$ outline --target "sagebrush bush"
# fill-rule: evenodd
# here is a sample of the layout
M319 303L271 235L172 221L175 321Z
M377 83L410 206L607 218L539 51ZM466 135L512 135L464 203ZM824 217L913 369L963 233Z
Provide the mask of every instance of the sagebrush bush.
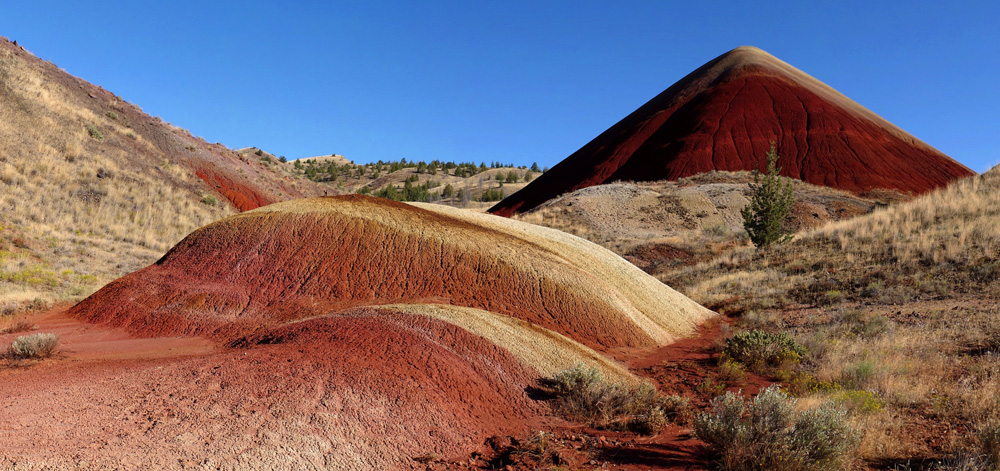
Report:
M843 469L850 460L852 453L859 441L858 433L848 426L846 412L830 403L802 412L795 412L795 401L775 385L763 390L753 400L746 400L738 394L728 393L712 400L709 410L695 417L695 432L718 456L718 465L725 471L811 471Z
M52 355L57 347L59 339L59 335L48 333L40 333L17 337L8 349L8 356L15 359L33 359L46 358Z
M778 367L785 363L798 363L807 351L786 332L772 333L756 329L754 330L737 332L733 337L726 340L726 344L723 350L723 355L732 360L741 363L751 370L758 373L766 372L770 368Z
M839 383L848 388L855 389L863 389L869 386L877 374L875 363L870 360L862 360L855 364L844 365Z
M557 410L574 419L586 421L597 427L606 428L631 430L637 433L648 434L656 433L664 428L670 420L684 413L689 407L688 400L680 396L662 396L650 382L644 382L636 386L628 386L607 382L596 367L577 364L542 381L542 385L546 387L554 398L553 402Z

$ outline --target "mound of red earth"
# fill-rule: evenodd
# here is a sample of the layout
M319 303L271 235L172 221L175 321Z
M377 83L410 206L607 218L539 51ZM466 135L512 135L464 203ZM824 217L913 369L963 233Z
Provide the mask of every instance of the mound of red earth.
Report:
M957 178L975 175L971 170L880 117L821 82L755 47L739 47L713 60L692 72L526 186L490 209L493 214L507 216L529 210L561 194L594 185L619 181L673 180L713 170L737 171L759 169L772 141L776 142L783 176L858 193L881 188L919 194L941 186Z
M63 333L60 357L68 354L68 361L53 360L42 368L4 369L0 387L8 404L0 411L1 469L409 469L422 457L458 457L494 434L522 434L545 407L529 398L524 389L538 374L499 346L454 325L434 319L380 309L358 308L330 316L318 317L258 332L233 348L214 348L188 344L199 339L168 338L138 340L89 324L70 325L57 314L36 320L45 330Z
M666 343L692 331L695 325L708 316L709 312L602 248L556 231L484 215L469 215L434 205L420 207L381 199L357 195L307 199L274 204L216 222L191 233L155 264L114 281L71 309L73 314L86 320L124 327L139 335L206 335L228 341L266 327L362 305L436 303L475 308L510 316L550 329L597 350L625 347L649 347ZM505 224L490 226L492 218Z
M298 468L380 469L409 467L423 456L449 456L471 449L493 434L524 434L547 408L527 395L536 379L580 361L603 364L618 380L631 381L635 377L585 346L623 354L662 345L690 332L712 313L599 246L561 232L508 219L435 205L418 206L357 195L280 202L226 218L192 233L155 264L114 281L68 311L74 318L143 337L206 335L217 347L208 355L158 364L156 369L97 369L90 382L62 381L58 394L36 384L17 416L75 410L89 403L86 423L115 424L92 433L160 462L187 460L209 466L204 457L236 455L248 470L271 466ZM102 448L73 432L34 447L23 439L17 455L29 459L71 448ZM110 421L122 407L137 409L150 418L126 423ZM122 389L128 393L115 402L95 401L97 380L105 390ZM155 389L136 404L132 393L145 384Z

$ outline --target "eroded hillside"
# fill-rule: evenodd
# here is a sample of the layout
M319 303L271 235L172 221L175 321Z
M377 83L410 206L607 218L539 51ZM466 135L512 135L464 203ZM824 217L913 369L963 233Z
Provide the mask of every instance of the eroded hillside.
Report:
M293 197L323 194L321 185L272 170L267 166L245 158L219 144L211 144L185 130L144 114L141 109L108 91L73 76L0 37L0 249L0 304L11 307L38 299L38 303L87 294L108 281L151 262L190 231L230 213Z

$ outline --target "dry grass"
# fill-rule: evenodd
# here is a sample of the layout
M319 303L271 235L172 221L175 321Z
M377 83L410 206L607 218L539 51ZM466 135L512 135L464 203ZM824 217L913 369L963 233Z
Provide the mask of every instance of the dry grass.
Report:
M865 432L859 449L860 457L871 461L939 459L974 445L976 428L1000 417L1000 340L1000 242L1000 168L910 201L902 202L869 214L797 234L794 241L765 252L743 247L700 265L660 271L659 278L702 304L741 315L742 327L789 331L810 351L799 368L778 375L809 404L835 400L851 408L851 420Z
M183 167L157 160L138 166L135 154L156 154L141 133L129 127L122 112L99 113L68 90L66 85L45 75L45 70L31 62L37 60L4 48L0 53L0 150L0 301L28 297L52 300L80 298L106 282L151 262L193 229L233 212L227 207L202 205L196 177Z
M818 240L834 243L838 249L858 258L862 257L877 262L901 264L905 266L977 263L984 260L996 261L1000 251L1000 170L995 169L980 176L966 179L910 202L891 207L864 218L832 224L807 235Z
M0 335L23 332L38 328L33 324L23 319L5 319L0 321Z

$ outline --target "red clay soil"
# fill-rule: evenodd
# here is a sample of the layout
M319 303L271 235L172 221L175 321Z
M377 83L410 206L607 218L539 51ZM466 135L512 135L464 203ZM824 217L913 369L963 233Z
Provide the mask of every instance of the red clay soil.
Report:
M274 469L409 469L419 465L414 459L427 456L457 456L485 441L490 434L526 434L528 419L545 412L523 392L536 373L521 366L506 350L452 325L427 318L365 309L309 320L260 333L237 348L216 348L199 338L131 339L123 332L98 325L85 325L56 312L34 317L42 332L62 332L62 347L53 359L0 369L0 393L5 399L0 412L0 469Z
M464 458L441 458L428 463L430 470L482 470L505 469L522 471L563 467L569 469L611 469L627 471L672 471L712 469L711 458L703 442L692 435L691 416L676 419L681 424L672 424L656 435L644 436L625 431L600 430L552 417L545 417L532 423L534 433L517 436L492 437ZM749 373L742 380L725 382L718 375L718 343L722 342L729 319L722 318L703 324L694 335L657 349L634 349L618 352L617 357L625 361L633 372L652 381L662 393L688 397L694 410L704 410L712 397L724 391L739 392L746 396L752 396L771 383L768 379ZM539 438L538 430L546 432Z
M233 176L207 169L207 167L215 168L215 166L206 165L205 168L201 168L195 171L196 175L204 181L241 211L247 211L273 203L274 200L262 195L247 183L235 181Z
M71 313L79 318L125 328L139 336L205 335L227 341L268 326L357 306L399 303L438 303L477 308L516 317L561 333L600 351L613 347L649 347L658 344L609 301L591 294L595 282L588 273L580 274L585 283L570 284L563 275L574 268L559 265L561 279L547 272L552 255L528 241L402 203L352 194L283 204L319 204L321 211L273 210L247 212L207 226L190 234L155 264L114 281L72 308ZM512 252L535 254L530 266L522 266L509 258ZM337 211L342 205L380 216L368 219ZM469 240L479 245L470 250Z
M494 214L508 216L529 210L557 196L582 188L617 181L672 180L714 170L750 170L759 169L772 140L776 142L783 176L858 193L880 188L918 194L943 186L953 180L976 173L818 81L761 50L743 46L714 59L675 84L523 188L488 210Z

